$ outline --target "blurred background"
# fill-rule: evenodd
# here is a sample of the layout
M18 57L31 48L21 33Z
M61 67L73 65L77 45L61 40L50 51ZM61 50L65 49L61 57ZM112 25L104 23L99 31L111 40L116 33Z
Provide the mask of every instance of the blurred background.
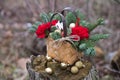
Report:
M56 11L60 11L64 8L66 7L70 7L74 9L78 9L86 16L86 20L92 22L96 21L99 17L103 17L105 20L105 25L97 28L92 32L95 33L109 33L110 37L109 38L104 40L100 40L97 44L96 49L96 55L94 59L95 64L101 78L101 80L120 80L120 0L0 0L0 80L28 80L28 75L26 69L26 62L29 61L29 58L31 54L37 54L40 52L41 55L44 50L45 49L40 47L45 45L46 44L41 44L43 40L37 40L34 34L29 33L28 28L36 21L40 21L39 17L40 13L45 12Z

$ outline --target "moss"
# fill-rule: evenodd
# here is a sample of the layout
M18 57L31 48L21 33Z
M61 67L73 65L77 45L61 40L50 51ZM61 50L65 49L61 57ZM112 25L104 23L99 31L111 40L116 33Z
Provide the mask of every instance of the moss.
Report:
M32 66L36 72L37 71L45 70L47 60L46 60L45 56L41 55L42 56L37 56L34 60L33 58L32 64Z
M60 66L60 63L58 62L54 62L50 61L52 62L47 61L45 57L43 56L39 56L41 57L36 57L33 61L33 63L37 62L37 66L35 63L35 65L33 64L34 67L33 68L35 71L43 75L44 76L46 76L52 79L53 80L80 80L86 77L91 69L92 67L91 63L87 61L83 61L83 63L85 66L85 68L82 68L78 70L80 71L76 74L72 74L70 71L70 69L72 66L67 67L66 69L62 69ZM53 73L54 74L50 75L45 72L45 68L47 68L48 67L52 68L53 72Z

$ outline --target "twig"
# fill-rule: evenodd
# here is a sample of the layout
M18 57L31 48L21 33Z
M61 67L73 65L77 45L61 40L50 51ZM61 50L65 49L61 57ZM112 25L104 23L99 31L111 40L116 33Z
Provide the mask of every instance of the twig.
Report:
M120 74L120 71L115 71L117 70L112 69L108 66L105 66L105 68L112 72Z
M87 1L87 15L89 21L89 0L85 0Z
M120 4L120 0L113 0L116 2Z

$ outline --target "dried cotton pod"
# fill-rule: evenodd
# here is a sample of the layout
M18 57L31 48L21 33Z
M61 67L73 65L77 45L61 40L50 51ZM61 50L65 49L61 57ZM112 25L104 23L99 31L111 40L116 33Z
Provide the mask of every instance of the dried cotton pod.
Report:
M48 68L45 69L45 70L48 74L52 74L53 72L53 70L52 69L48 67Z
M75 64L75 66L79 68L79 69L85 66L83 64L81 61L77 61Z
M53 59L51 57L47 56L46 57L47 61L51 61Z
M75 27L75 23L71 23L69 26L70 28L74 28Z
M63 69L67 68L67 64L65 63L61 63L61 66Z
M78 73L79 70L78 69L76 66L74 66L71 68L71 72L74 74Z

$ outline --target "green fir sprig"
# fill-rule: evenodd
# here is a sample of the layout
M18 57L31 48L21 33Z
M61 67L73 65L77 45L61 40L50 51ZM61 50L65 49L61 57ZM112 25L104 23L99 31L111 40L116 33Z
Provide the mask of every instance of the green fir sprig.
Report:
M81 18L80 19L79 25L83 26L84 27L88 28L89 32L89 34L91 33L90 32L100 25L103 25L104 23L104 19L102 18L97 19L96 22L92 23L88 22L90 21L85 20L85 16L82 14L80 10L76 10L75 12L77 16L77 17L71 12L68 12L65 17L65 19L67 27L67 35L70 35L71 33L71 29L69 27L70 23L76 23L77 18ZM94 47L96 42L102 39L108 38L109 36L109 34L93 34L93 35L89 35L89 37L88 39L84 39L79 41L72 41L74 42L74 46L78 49L77 50L81 52L81 51L84 52L85 55L89 55L93 56L95 55L95 51ZM51 17L53 14L51 11L50 13L46 14L48 13L41 13L40 16L41 21L42 22L38 21L34 24L33 25L29 30L32 32L35 32L39 25L41 25L43 23L50 22ZM52 26L50 30L51 33L49 34L49 32L47 32L45 33L50 35L50 38L51 36L54 40L62 38L62 37L61 33L57 32L54 31L57 29L57 28L53 26ZM61 17L58 15L57 15L52 19L61 21Z

